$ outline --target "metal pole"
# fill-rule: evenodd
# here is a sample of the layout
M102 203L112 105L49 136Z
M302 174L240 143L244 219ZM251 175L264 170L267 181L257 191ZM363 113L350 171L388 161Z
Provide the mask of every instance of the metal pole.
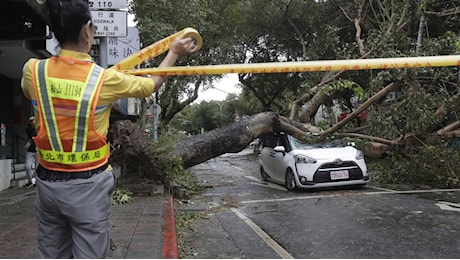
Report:
M99 62L101 67L106 68L108 67L108 46L107 37L103 37L99 38L99 60L100 58Z

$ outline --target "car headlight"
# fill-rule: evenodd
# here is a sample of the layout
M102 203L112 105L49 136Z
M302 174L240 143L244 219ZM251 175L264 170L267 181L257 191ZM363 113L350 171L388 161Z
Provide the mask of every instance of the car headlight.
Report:
M359 160L364 159L364 155L362 151L358 150L357 151L355 158L357 160Z
M295 155L294 158L296 164L315 164L317 161L314 159L310 157L302 155Z

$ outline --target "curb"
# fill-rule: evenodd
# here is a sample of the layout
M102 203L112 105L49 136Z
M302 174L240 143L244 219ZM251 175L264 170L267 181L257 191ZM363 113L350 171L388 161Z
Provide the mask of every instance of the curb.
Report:
M163 231L163 242L162 259L178 259L178 251L177 238L175 220L174 212L173 197L169 196L165 202L164 222Z

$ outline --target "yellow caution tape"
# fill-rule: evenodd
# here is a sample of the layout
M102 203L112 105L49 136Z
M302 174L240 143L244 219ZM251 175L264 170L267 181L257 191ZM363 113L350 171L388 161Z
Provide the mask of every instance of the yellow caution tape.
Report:
M112 67L125 73L135 75L159 75L163 76L194 75L212 75L232 73L245 74L276 73L306 72L325 71L358 70L385 69L412 68L450 66L460 66L460 55L436 56L412 57L388 58L364 59L338 60L304 61L306 62L283 62L240 64L212 65L203 66L171 67L136 69L132 68L167 51L170 47L174 39L185 32L184 38L192 37L198 46L199 50L202 46L203 40L199 33L193 28L186 28L145 48L133 54L116 64Z
M191 37L195 42L199 49L201 48L203 41L201 36L195 29L191 28L186 28L170 36L152 44L143 49L138 52L131 55L111 67L120 70L127 70L132 69L136 66L141 64L148 60L153 58L169 50L172 43L178 36L185 32L184 38Z
M214 65L200 66L183 66L141 69L131 70L122 70L122 72L135 75L155 75L168 76L191 75L212 75L232 73L245 74L276 73L304 72L327 71L354 70L388 69L407 68L435 67L448 66L460 66L460 55L449 55L447 56L435 56L413 57L389 58L363 59L339 60L329 60L296 62L283 62L263 63L241 64Z

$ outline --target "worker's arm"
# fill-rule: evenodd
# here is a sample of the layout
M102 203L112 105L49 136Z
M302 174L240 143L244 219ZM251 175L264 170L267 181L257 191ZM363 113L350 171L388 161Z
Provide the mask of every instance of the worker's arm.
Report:
M187 55L193 53L197 51L199 47L192 38L188 37L189 38L183 38L185 33L183 33L176 38L175 38L166 56L160 64L159 67L172 67L180 56ZM153 79L155 87L153 92L156 92L166 80L168 76L158 76L157 75L150 77Z

